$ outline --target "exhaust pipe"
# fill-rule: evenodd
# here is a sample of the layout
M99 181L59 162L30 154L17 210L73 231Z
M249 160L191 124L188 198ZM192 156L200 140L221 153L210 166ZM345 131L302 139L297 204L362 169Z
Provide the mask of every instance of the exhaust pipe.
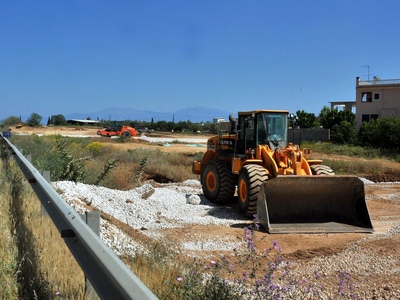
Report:
M231 124L230 133L232 134L236 134L237 132L237 121L233 114L230 114L229 116L230 126Z

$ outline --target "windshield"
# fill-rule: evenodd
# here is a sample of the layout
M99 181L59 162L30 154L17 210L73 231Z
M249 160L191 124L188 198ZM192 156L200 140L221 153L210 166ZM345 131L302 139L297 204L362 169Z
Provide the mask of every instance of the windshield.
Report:
M286 146L287 136L287 113L269 113L265 112L257 115L257 138L258 144L269 144L272 149L277 148L281 148Z

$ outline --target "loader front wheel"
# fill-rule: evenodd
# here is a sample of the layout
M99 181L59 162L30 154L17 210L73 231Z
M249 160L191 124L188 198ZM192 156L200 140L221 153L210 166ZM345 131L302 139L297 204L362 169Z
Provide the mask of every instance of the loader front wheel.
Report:
M262 166L256 165L245 165L242 169L239 175L238 182L238 202L240 210L247 216L250 217L257 213L257 200L260 189L261 184L265 182L268 178L266 171Z
M212 160L207 163L202 174L201 179L204 196L213 203L222 203L232 199L235 191L235 176L231 172L228 163L222 160Z
M313 175L335 175L335 174L331 168L325 165L311 165L310 167Z

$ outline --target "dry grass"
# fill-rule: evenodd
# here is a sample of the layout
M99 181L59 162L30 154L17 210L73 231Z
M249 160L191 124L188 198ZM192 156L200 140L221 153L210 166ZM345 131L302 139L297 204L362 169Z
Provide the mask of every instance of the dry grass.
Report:
M18 265L17 279L14 271L9 274L2 275L0 286L5 282L10 286L6 292L1 292L1 299L12 299L18 289L18 298L31 299L51 299L55 297L64 297L68 299L84 299L84 278L83 273L48 216L43 215L41 204L13 161L12 161L5 171L4 165L2 171L10 176L8 183L10 187L8 194L10 206L10 210L13 222L12 226L13 238L5 236L12 248L5 248L8 242L2 243L2 258L8 256L7 260L3 259L4 269L14 270L10 266ZM16 251L13 239L18 241ZM7 221L7 217L1 219ZM9 298L6 293L10 294Z
M375 182L391 182L400 180L400 169L395 162L391 163L388 161L384 163L380 160L363 160L361 164L359 160L354 160L334 159L326 158L324 160L324 164L328 165L334 170L336 175L355 175L361 177L363 177Z
M86 170L83 180L84 183L91 184L97 182L103 171L106 164L111 161L115 161L116 165L101 181L100 185L110 188L125 190L131 189L141 185L144 180L152 179L160 183L171 182L180 182L187 179L196 178L198 177L192 173L192 162L201 158L202 152L194 153L163 152L159 150L148 148L145 143L143 147L119 149L108 144L116 141L108 139L104 139L105 143L99 143L97 138L92 138L84 139L49 136L40 137L34 136L14 136L11 141L20 149L24 149L24 154L32 154L32 162L37 169L51 171L53 181L59 180L56 175L61 174L60 165L61 160L57 153L49 150L55 148L57 142L61 140L67 152L74 158L89 158L75 164L83 163Z
M130 257L123 259L124 261L145 285L160 299L176 300L179 299L175 293L174 288L177 283L177 279L182 273L182 269L188 264L183 261L179 261L184 257L176 254L168 244L167 242L162 244L158 243L153 245L151 249L148 249L148 253L139 253L134 257Z
M1 260L0 267L0 299L18 299L18 282L17 277L19 268L18 257L17 242L11 233L12 231L12 222L10 216L10 210L11 198L10 185L6 177L3 166L3 162L0 160L0 181L1 185L0 194L0 253Z

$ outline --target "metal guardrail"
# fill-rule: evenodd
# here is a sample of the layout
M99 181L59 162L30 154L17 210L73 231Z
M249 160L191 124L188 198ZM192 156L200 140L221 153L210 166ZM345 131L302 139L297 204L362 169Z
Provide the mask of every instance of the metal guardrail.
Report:
M51 186L10 141L1 134L1 138L7 143L10 150L17 163L55 225L72 253L100 298L103 299L136 299L141 300L157 298L137 277L116 255L86 224L75 210L65 202Z

